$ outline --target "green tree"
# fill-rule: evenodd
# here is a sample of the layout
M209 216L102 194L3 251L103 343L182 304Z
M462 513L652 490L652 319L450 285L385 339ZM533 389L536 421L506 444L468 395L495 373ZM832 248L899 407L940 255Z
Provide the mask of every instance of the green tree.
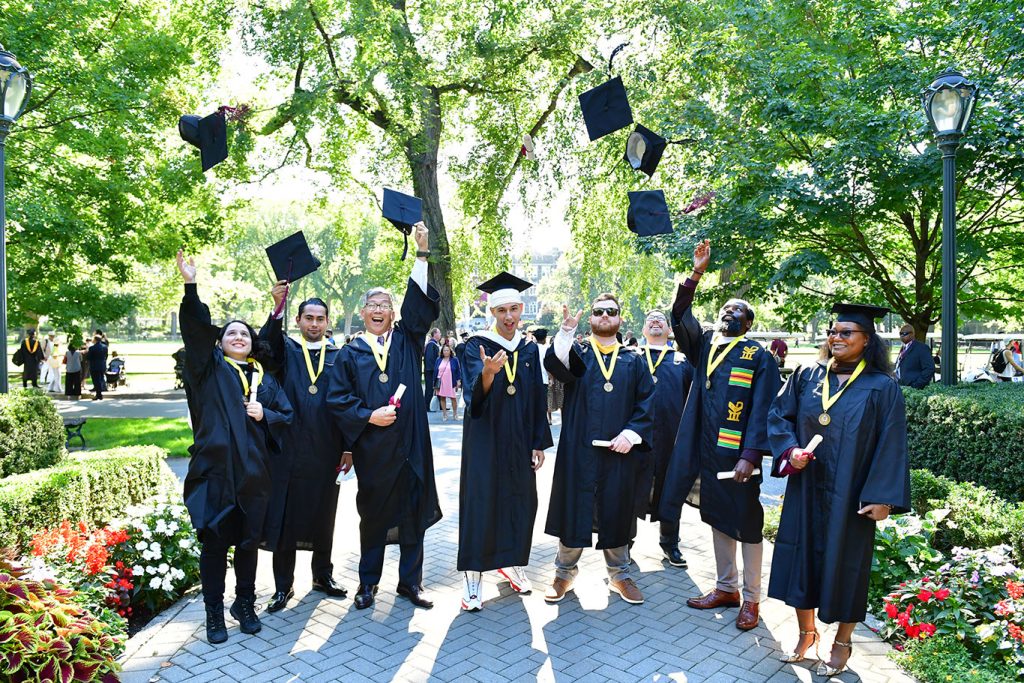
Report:
M7 175L9 316L12 324L23 324L45 315L53 325L71 329L87 321L106 322L124 317L137 301L118 286L129 281L137 263L166 262L183 241L197 246L212 241L219 232L223 209L217 194L204 182L195 153L176 136L176 118L199 105L198 88L217 73L219 46L225 44L229 0L95 0L88 2L6 0L0 7L3 42L33 74L34 87L27 109L8 137ZM238 145L237 156L245 153L245 145Z

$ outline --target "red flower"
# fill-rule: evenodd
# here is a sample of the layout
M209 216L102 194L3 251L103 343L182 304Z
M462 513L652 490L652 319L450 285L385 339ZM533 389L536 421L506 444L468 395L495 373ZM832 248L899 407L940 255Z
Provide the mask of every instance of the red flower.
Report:
M918 638L921 630L921 625L911 624L905 627L905 631L908 638L913 639Z
M1011 637L1016 640L1024 642L1024 633L1022 633L1022 629L1011 621L1008 625L1008 631Z
M946 588L941 588L936 590L934 594L935 599L941 602L948 598L950 594L950 590Z
M1007 616L1013 614L1014 611L1012 606L1008 604L1006 600L1002 600L995 606L994 611L997 616Z
M924 603L929 601L933 597L933 592L925 589L918 592L917 597L920 601Z
M891 603L885 603L885 611L887 615L891 618L895 619L899 611L895 604Z
M1024 598L1024 582L1015 582L1009 579L1006 583L1006 588L1009 595L1013 600Z
M923 638L934 635L936 631L936 626L931 623L921 623L920 628L921 633L920 637Z
M904 612L900 612L896 617L897 624L905 629L909 625L910 621L909 613Z

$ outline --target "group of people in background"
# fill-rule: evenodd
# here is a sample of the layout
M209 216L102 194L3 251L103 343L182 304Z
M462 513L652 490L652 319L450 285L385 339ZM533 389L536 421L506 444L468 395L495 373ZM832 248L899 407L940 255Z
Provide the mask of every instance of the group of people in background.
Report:
M30 385L50 393L62 393L73 400L81 397L83 377L89 377L93 385L94 400L102 400L106 385L106 377L109 342L102 330L97 329L88 344L62 350L56 339L55 332L50 331L45 339L39 340L35 329L29 329L12 358L15 365L22 366L22 385L24 389ZM61 367L65 369L65 386L61 386Z

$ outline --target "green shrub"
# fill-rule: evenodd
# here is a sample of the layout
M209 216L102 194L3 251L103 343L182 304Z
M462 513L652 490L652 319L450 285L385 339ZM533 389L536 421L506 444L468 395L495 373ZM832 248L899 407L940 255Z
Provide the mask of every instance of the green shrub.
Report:
M766 539L772 542L776 541L783 505L778 505L764 506L764 517L763 534Z
M946 683L951 680L960 683L1003 683L1017 680L1014 668L1007 663L995 661L983 661L973 658L963 643L951 636L937 636L921 640L909 641L903 654L894 651L893 657L908 671L923 683Z
M154 445L75 454L65 463L57 467L19 475L0 481L0 547L9 546L24 552L33 532L48 527L57 527L62 520L85 521L93 525L103 525L122 514L127 507L145 501L160 489L166 481L167 469L163 462L166 452Z
M910 471L911 479L911 503L913 511L921 516L937 506L932 503L945 500L952 489L954 482L947 478L936 475L927 470L915 469Z
M63 421L50 398L38 390L12 390L8 395L0 394L0 478L57 465L67 457Z
M911 467L922 468L957 481L975 483L988 488L1007 500L1016 502L1024 500L1024 458L1019 457L1020 446L1024 441L1024 393L1020 385L1007 383L994 385L984 383L949 387L934 385L923 391L909 389L904 391L908 424L908 443Z

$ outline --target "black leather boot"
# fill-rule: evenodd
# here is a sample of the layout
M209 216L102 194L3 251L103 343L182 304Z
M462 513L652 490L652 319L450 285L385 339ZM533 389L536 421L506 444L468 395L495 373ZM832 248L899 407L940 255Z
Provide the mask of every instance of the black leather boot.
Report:
M261 624L255 610L255 596L237 596L229 611L232 617L238 621L242 632L248 634L255 634L261 631Z
M225 642L228 638L225 622L224 613L224 606L222 602L212 606L208 604L206 606L206 629L207 639L210 644L219 644Z

